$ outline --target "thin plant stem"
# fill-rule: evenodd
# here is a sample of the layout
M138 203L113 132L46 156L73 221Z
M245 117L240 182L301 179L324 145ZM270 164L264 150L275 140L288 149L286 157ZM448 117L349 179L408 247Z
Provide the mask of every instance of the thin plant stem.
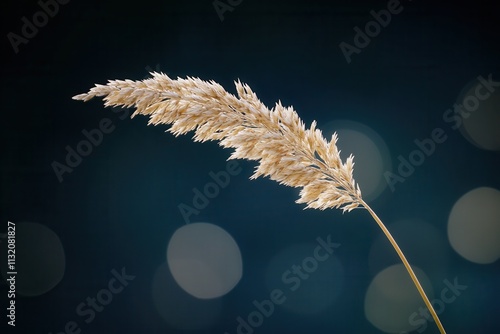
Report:
M430 312L436 324L439 329L441 334L445 334L446 332L440 320L427 296L417 277L414 272L406 258L404 254L401 250L397 243L389 231L380 219L367 203L360 199L359 200L361 205L369 212L381 229L390 242L402 261L412 280Z

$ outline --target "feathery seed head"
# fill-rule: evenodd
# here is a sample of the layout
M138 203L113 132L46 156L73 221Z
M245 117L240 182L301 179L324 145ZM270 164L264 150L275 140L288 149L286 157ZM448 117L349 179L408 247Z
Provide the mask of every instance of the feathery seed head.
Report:
M293 187L301 187L300 198L295 202L307 204L306 208L326 209L331 208L340 208L344 211L350 211L360 205L361 192L353 177L354 164L352 155L343 163L336 145L337 141L337 133L333 134L329 143L324 137L314 120L308 130L292 107L284 107L279 100L271 110L267 108L247 84L243 84L239 79L235 82L237 96L229 93L221 86L212 80L208 82L192 77L172 79L163 73L151 72L152 77L141 81L123 80L111 80L105 85L97 84L86 93L74 96L73 99L87 101L95 97L102 97L106 106L136 107L132 117L139 114L149 116L148 125L167 124L171 125L168 131L177 136L194 130L193 141L217 140L222 147L235 149L228 159L246 159L260 162L250 179L265 176L282 184Z

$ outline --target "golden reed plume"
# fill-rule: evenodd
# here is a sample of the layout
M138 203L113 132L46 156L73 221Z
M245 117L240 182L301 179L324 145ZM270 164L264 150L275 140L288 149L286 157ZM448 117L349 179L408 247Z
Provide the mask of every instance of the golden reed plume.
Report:
M106 106L132 107L137 108L132 117L138 114L149 116L149 124L171 124L169 131L177 136L194 130L194 141L217 140L222 147L235 149L228 159L241 159L254 160L259 163L252 177L267 176L271 179L289 186L302 188L297 203L307 203L306 208L326 209L331 208L340 208L345 212L360 207L365 208L372 216L396 250L435 321L441 333L445 333L443 326L406 258L389 231L371 208L363 201L360 189L353 177L353 155L349 156L344 164L341 159L336 145L337 135L333 135L329 142L323 137L314 120L308 130L292 107L283 107L279 101L273 109L268 109L257 97L248 85L235 81L237 96L229 93L220 85L213 81L204 81L198 78L173 79L162 73L153 72L151 78L140 81L124 80L111 80L105 85L96 84L89 92L74 96L73 99L87 101L95 97L103 97Z

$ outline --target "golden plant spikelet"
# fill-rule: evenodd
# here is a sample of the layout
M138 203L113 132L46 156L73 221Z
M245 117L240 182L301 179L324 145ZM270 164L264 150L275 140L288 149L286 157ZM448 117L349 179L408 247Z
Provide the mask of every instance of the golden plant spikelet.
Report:
M230 94L214 81L204 81L198 78L172 79L162 73L151 72L152 78L140 81L124 80L111 80L105 85L96 84L88 93L76 95L72 99L87 101L95 97L103 97L106 106L136 107L132 117L138 114L150 116L148 124L171 124L169 131L177 136L194 130L194 141L217 140L222 147L235 149L228 159L243 159L259 161L259 164L251 178L266 176L282 184L294 187L301 187L300 198L295 202L307 204L306 208L315 208L323 210L329 208L340 208L345 212L361 206L367 210L384 233L399 256L442 334L447 333L408 261L389 231L377 215L362 198L360 190L353 177L354 164L352 154L342 163L337 146L337 133L333 135L330 141L326 141L314 120L308 130L292 107L283 107L279 101L271 111L260 101L248 85L235 81L237 96Z
M217 140L222 147L235 149L228 159L241 159L254 160L260 162L251 178L266 176L282 184L293 187L301 187L300 198L295 202L307 204L306 208L314 208L323 210L329 208L341 208L345 213L361 205L361 192L353 177L353 155L349 156L344 164L341 159L337 147L337 134L333 135L330 141L326 141L314 120L310 128L306 129L303 122L292 107L284 107L279 101L273 109L268 109L258 98L248 85L235 81L237 96L229 93L218 83L191 77L172 79L165 74L152 72L152 77L141 81L123 80L111 80L105 85L96 84L88 93L76 95L72 99L87 101L95 97L102 97L106 106L136 107L132 117L138 114L149 116L149 124L171 124L168 130L176 136L194 131L194 141Z

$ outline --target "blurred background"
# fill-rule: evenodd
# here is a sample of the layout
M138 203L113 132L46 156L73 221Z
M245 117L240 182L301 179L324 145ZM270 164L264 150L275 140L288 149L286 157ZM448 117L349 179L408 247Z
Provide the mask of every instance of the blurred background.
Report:
M308 126L315 119L327 138L337 131L342 158L355 154L355 176L367 201L386 224L409 259L449 333L491 333L500 332L500 266L500 82L499 10L495 2L363 1L122 1L30 0L3 3L1 12L2 40L2 78L0 250L1 333L438 333L394 250L365 209L343 214L340 210L303 210L304 206L295 204L300 189L287 188L267 179L249 180L256 163L244 161L227 163L230 152L213 143L193 143L190 136L173 137L166 126L147 127L147 117L130 118L132 110L105 108L100 100L80 103L70 98L110 79L146 79L151 71L161 71L174 78L190 76L216 81L235 94L234 79L246 82L269 108L280 99L284 105L292 105ZM15 226L15 298L9 297L11 274L8 265L9 226ZM15 327L10 325L8 305L15 299Z

